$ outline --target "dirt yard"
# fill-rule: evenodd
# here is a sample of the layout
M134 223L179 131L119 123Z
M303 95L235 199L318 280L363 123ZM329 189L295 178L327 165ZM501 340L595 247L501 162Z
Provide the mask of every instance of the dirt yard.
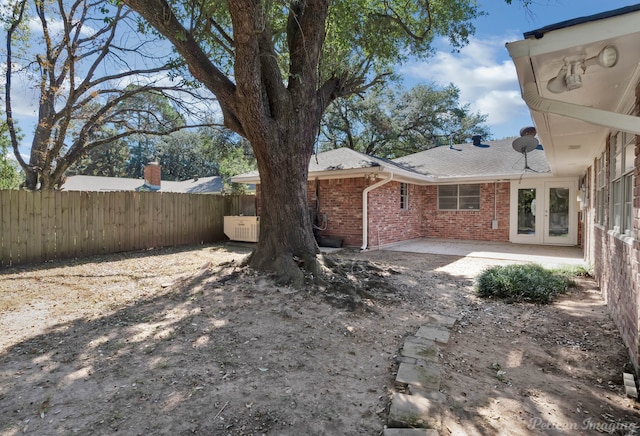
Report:
M483 301L474 295L474 279L486 266L507 263L473 258L377 251L366 253L343 251L333 256L341 269L353 280L349 299L340 294L350 285L300 290L275 286L266 278L237 268L248 249L227 244L109 256L0 271L0 435L69 435L190 435L380 435L384 428L398 364L396 357L405 337L414 334L431 312L458 317L447 346L443 346L439 361L446 370L440 390L447 397L439 431L441 435L640 434L639 403L624 396L622 372L632 370L617 330L605 311L599 292L590 279L580 279L578 287L550 306Z

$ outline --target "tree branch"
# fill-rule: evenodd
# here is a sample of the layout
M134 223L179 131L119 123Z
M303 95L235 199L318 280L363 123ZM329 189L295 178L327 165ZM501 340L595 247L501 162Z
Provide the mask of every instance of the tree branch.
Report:
M413 32L398 12L385 0L384 3L385 7L391 14L375 14L380 18L387 19L398 25L410 38L421 42L427 39L428 36L431 31L433 24L433 18L431 13L430 2L429 0L425 0L423 1L427 15L427 28L419 35Z
M12 12L11 24L7 30L6 49L6 57L7 55L5 78L5 110L6 120L9 132L12 148L16 159L22 168L26 171L28 166L22 157L19 151L18 135L13 116L11 92L12 88L13 64L13 47L12 43L14 34L18 29L23 20L26 7L26 0L22 0L15 5Z
M194 77L206 86L217 97L222 109L226 126L232 130L244 136L244 129L237 116L236 87L232 81L218 68L211 62L192 34L183 27L173 12L170 5L164 0L124 0L122 1L141 15L157 30L169 40L184 59Z

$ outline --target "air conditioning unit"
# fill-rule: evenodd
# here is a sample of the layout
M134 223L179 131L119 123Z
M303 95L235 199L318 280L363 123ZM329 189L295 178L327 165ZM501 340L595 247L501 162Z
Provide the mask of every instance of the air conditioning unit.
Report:
M259 216L224 216L224 233L231 241L257 242L259 237Z

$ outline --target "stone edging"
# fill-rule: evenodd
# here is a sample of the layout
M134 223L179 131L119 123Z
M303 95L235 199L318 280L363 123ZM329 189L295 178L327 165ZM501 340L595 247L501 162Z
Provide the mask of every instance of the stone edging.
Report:
M438 360L440 352L439 344L445 344L449 341L450 330L458 319L454 317L431 314L427 323L418 329L414 336L407 337L397 359L400 363L396 377L396 392L393 393L387 423L384 430L384 436L424 435L431 436L438 436L438 429L441 423L442 408L446 401L445 396L439 390L441 382L442 367Z

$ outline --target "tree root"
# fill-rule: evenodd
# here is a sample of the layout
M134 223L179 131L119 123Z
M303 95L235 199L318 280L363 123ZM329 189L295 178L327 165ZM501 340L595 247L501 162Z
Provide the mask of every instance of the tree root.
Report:
M252 263L250 258L240 264L233 265L232 270L217 280L217 284L225 284L239 280L246 280L247 274L252 275L252 281L256 279L256 274L267 278L276 286L288 286L295 289L304 290L310 293L322 295L326 302L337 308L352 312L377 313L376 306L380 304L388 304L397 299L396 288L388 281L387 277L398 272L393 270L367 261L342 260L339 256L322 254L309 260L303 260L294 256L290 257L282 256L273 261L267 273L260 273Z

